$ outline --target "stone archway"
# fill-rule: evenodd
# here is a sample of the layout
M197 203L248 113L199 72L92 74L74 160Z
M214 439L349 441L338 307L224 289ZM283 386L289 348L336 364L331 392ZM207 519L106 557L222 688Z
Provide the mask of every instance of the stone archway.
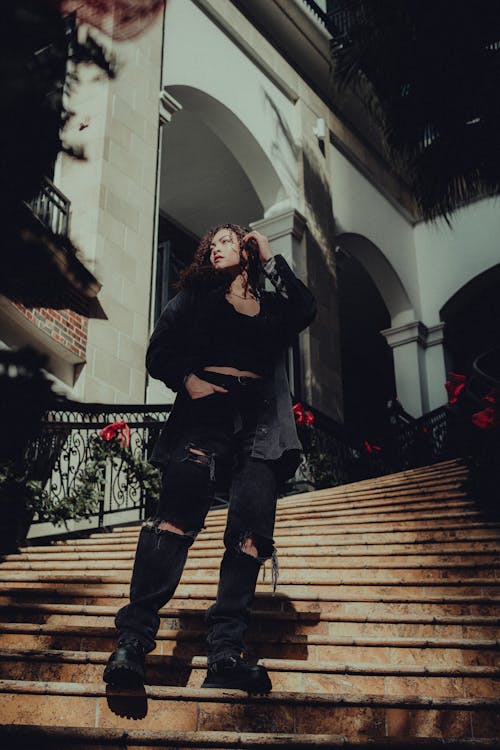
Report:
M339 289L345 420L352 423L369 438L385 418L387 401L397 396L405 410L417 417L421 413L425 387L425 376L421 371L421 358L419 349L422 345L420 325L415 319L415 313L408 294L395 270L379 248L365 236L353 233L342 233L336 239L339 271L338 278Z
M454 293L440 310L440 317L445 325L445 346L447 369L464 373L471 371L473 361L480 353L500 344L500 263L476 276Z
M337 270L341 364L344 419L347 428L362 438L371 442L376 439L386 418L386 402L396 395L393 355L392 351L381 331L391 327L391 317L383 298L366 269L354 256L338 258Z
M296 223L294 211L290 209L282 182L271 161L257 140L246 126L229 108L206 93L190 86L172 85L162 92L160 154L157 233L157 244L153 274L152 322L174 292L180 268L191 260L197 241L209 228L221 223L229 222L250 226L271 214L274 221L280 220L279 206L287 211L286 229L274 238L268 227L270 241L283 244L276 251L286 253L286 244L290 245L290 255L297 240L294 233ZM165 398L162 385L151 381L148 387L148 400Z
M378 290L390 316L390 325L393 327L407 324L415 319L415 313L408 294L395 270L381 250L372 242L362 235L354 233L344 233L337 236L336 243L339 248L357 260L367 272Z
M167 92L180 104L179 110L163 130L160 201L160 208L196 234L200 234L209 226L220 221L232 221L245 224L261 219L275 205L286 204L287 196L281 180L272 163L257 140L246 126L228 107L205 92L190 86L170 85Z

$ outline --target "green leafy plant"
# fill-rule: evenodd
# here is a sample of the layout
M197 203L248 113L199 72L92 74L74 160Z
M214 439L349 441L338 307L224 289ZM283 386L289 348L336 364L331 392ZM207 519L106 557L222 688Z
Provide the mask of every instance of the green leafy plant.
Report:
M148 461L136 456L128 449L130 432L125 422L109 425L99 434L91 436L89 443L89 457L74 482L70 493L56 498L43 488L41 482L30 480L28 474L15 467L11 462L0 466L0 502L5 501L16 504L41 520L49 522L57 526L65 524L70 520L82 520L88 518L97 512L104 492L108 462L113 461L119 468L124 481L128 487L145 493L152 502L158 499L160 487L160 479L157 471ZM119 427L115 425L125 425L125 429Z
M307 485L320 489L338 484L340 480L338 455L339 447L338 440L332 435L318 429L315 423L315 417L312 411L305 410L301 402L294 404L293 409L298 432L304 451L304 456L298 470L296 480Z

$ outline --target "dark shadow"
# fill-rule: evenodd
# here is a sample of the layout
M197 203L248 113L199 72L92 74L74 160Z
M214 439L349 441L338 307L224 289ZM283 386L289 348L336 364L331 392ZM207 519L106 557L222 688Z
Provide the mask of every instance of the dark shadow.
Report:
M249 662L255 664L261 658L278 659L308 660L307 633L300 632L305 624L315 625L320 619L320 611L304 612L297 611L292 601L278 590L276 594L268 593L259 593L255 596L253 611L247 635L244 656ZM201 611L170 618L167 613L162 619L162 627L186 632L193 631L193 638L180 637L176 642L171 655L151 654L146 659L146 683L152 685L187 687L189 683L194 669L205 669L199 665L193 665L192 657L207 656L205 614Z
M137 687L134 691L110 687L112 686L106 685L106 696L108 707L113 713L121 717L138 720L146 717L147 713L147 696L144 686Z

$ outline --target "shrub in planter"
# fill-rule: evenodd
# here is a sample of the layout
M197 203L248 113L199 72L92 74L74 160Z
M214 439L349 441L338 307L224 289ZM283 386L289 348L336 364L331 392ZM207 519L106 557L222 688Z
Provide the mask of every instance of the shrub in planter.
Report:
M296 474L293 484L296 492L299 486L302 491L325 488L339 484L339 466L337 458L339 443L335 437L317 428L315 422L315 417L312 411L306 410L300 402L293 405L293 409L298 433L305 452Z
M70 493L56 499L37 481L30 480L27 474L11 463L0 465L0 512L4 511L11 524L3 526L4 534L0 533L0 553L15 551L24 541L35 513L42 520L60 526L71 520L84 520L97 513L105 489L106 467L109 461L117 462L127 485L145 492L152 503L159 497L160 482L157 470L147 461L132 454L129 449L130 441L130 429L124 421L106 426L100 433L90 437L89 456L74 483Z

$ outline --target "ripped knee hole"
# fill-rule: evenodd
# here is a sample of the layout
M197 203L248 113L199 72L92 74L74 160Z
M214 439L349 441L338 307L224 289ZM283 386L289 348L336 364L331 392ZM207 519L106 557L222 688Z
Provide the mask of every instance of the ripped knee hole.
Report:
M251 535L248 535L240 544L240 548L242 552L256 558L260 556L255 541Z
M202 448L200 448L189 442L185 447L186 454L182 461L189 461L196 464L208 467L210 474L210 479L212 482L215 478L215 454Z

